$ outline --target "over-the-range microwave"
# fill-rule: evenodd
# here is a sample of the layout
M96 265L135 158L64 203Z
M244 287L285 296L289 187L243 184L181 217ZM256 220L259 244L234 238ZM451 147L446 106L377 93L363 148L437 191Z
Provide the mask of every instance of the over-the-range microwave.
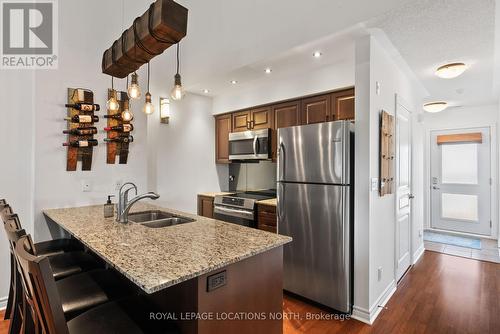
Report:
M246 160L265 160L271 158L271 129L263 129L259 130L252 130L241 132L229 133L229 160L237 161Z

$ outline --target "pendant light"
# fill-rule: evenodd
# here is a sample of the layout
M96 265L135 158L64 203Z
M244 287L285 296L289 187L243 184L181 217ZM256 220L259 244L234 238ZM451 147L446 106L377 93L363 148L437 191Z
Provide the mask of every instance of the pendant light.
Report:
M145 95L145 102L144 106L142 110L146 115L150 115L154 113L154 106L151 101L151 95L149 91L150 87L150 64L148 61L148 77L147 92Z
M171 98L174 100L181 100L185 94L185 92L182 86L181 79L181 77L179 73L180 62L179 55L179 41L177 44L177 58L176 56L177 62L177 69L176 73L174 77L174 86L171 92Z
M131 76L131 83L128 87L128 95L130 99L139 99L141 95L141 92L140 87L138 83L138 75L135 71ZM127 76L127 80L128 82L128 78Z
M116 97L116 92L114 89L114 77L112 77L112 82L111 86L112 88L111 97L108 99L107 104L107 109L111 111L118 111L119 109L119 104Z

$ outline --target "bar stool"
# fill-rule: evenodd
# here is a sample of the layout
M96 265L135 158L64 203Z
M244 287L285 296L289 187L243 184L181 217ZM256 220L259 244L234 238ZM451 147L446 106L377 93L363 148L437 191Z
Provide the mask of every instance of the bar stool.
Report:
M3 225L5 229L11 246L14 250L14 255L17 261L16 292L21 285L23 289L22 299L18 294L14 307L18 313L14 312L13 317L18 323L21 318L23 321L22 327L25 328L30 325L25 321L31 318L25 313L18 312L27 305L33 307L34 296L30 294L34 291L26 290L25 284L34 279L30 276L24 276L27 272L23 272L19 258L16 251L21 240L24 240L23 249L28 252L32 259L42 260L47 266L44 271L45 279L50 281L57 294L62 313L66 320L70 320L85 311L91 308L107 302L123 298L137 294L137 289L129 282L112 270L97 269L75 275L56 281L55 281L50 264L49 257L45 256L36 256L34 253L34 245L30 237L22 230L15 229L15 224L12 220ZM35 328L41 324L35 321ZM32 317L34 321L40 319Z
M153 304L149 303L146 297L137 297L104 303L83 313L69 320L64 311L64 305L60 302L64 299L60 287L51 274L50 265L46 256L35 256L32 252L32 241L28 234L18 240L15 251L16 257L24 284L23 288L36 326L41 328L42 332L48 334L86 334L109 333L132 334L157 333L180 333L172 323L168 322L149 320L150 312L157 311ZM76 276L86 275L85 273Z

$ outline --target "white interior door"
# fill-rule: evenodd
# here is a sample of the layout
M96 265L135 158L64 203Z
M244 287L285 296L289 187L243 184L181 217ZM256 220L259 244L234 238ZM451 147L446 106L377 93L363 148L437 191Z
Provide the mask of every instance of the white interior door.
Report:
M431 131L431 228L485 235L491 235L491 167L490 128L473 128L469 129L462 129L442 131ZM453 135L461 140L444 142L440 138L449 135ZM454 138L449 136L445 138Z
M395 134L396 152L396 237L396 277L398 281L411 265L411 200L413 196L411 193L411 170L412 158L411 154L412 150L411 129L411 113L405 107L398 103L396 111L396 130Z

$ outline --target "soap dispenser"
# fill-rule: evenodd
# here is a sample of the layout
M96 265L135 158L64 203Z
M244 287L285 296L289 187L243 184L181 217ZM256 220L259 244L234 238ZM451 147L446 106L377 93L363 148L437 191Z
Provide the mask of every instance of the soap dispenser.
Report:
M104 218L107 218L114 217L114 210L115 206L111 201L111 197L114 197L114 195L108 195L108 198L106 203L104 206Z

